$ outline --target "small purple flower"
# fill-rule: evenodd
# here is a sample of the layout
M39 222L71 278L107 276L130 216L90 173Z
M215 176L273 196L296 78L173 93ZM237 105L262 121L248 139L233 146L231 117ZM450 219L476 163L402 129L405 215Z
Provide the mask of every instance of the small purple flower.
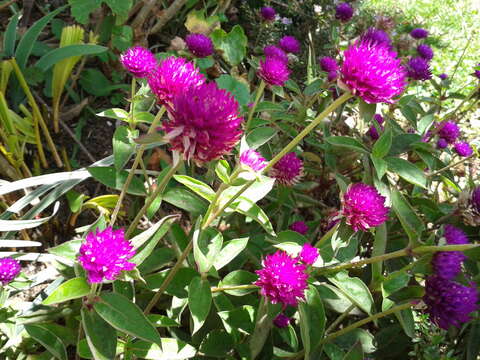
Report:
M424 81L430 79L432 75L430 69L428 61L421 57L414 57L408 61L407 68L408 73L408 77L409 77L415 80L422 80Z
M374 28L370 28L361 36L361 41L368 41L386 45L390 48L391 48L392 44L391 45L391 40L388 34L382 30Z
M308 265L313 265L319 256L319 252L318 248L314 247L310 244L306 242L303 246L299 256L300 261Z
M140 46L136 46L131 48L130 48L124 53L120 56L120 60L125 69L129 72L135 77L142 78L147 77L154 69L157 65L157 61L155 57L151 51L147 49Z
M338 75L337 71L330 71L328 74L327 79L330 83L331 82L337 79Z
M280 48L282 48L285 52L290 53L299 53L301 50L300 42L294 37L292 36L285 36L280 39L279 44Z
M473 74L471 74L479 79L480 79L480 69L475 69ZM480 62L477 66L477 68L480 68Z
M460 273L462 264L466 257L461 251L446 251L444 252L437 252L432 259L432 266L437 276L450 280L456 277ZM463 231L451 225L446 225L444 233L447 245L460 245L469 243L467 236Z
M305 222L301 221L297 221L293 223L289 226L290 231L291 230L294 231L303 235L307 234L307 233L309 229L308 225Z
M385 206L385 197L379 194L375 187L361 183L356 183L349 186L343 197L341 215L346 218L346 223L352 227L354 231L360 230L365 231L372 227L379 226L388 220L389 207Z
M279 184L287 186L291 186L297 183L303 175L303 164L302 160L298 158L294 152L291 152L282 157L273 167L270 172L270 176L276 179Z
M9 257L4 257L6 258L0 258L0 283L5 286L6 285L10 282L19 274L21 270L21 266L19 262L18 261L14 259Z
M266 159L261 156L258 152L252 149L248 149L241 154L240 159L240 163L247 166L255 172L259 172L265 168L267 164L267 163Z
M434 58L434 53L432 49L429 45L425 44L419 44L417 48L417 52L419 55L421 57L428 61L432 60L433 56Z
M209 37L202 34L189 34L185 40L187 46L190 52L194 55L199 58L203 58L212 55L214 50L214 46L212 41Z
M404 91L406 84L406 74L400 59L397 59L397 54L389 49L386 45L376 43L360 41L350 46L344 53L344 60L341 70L341 81L350 89L353 94L358 96L368 103L393 102L393 98L399 95Z
M422 39L428 37L428 31L422 28L415 28L410 32L410 36L416 39Z
M273 322L276 327L281 328L287 328L290 323L291 319L282 313L278 314L280 315L277 315Z
M438 132L439 136L447 141L448 144L453 144L457 139L460 135L460 130L458 126L454 121L448 120L449 121L444 121L437 124L438 127L440 128Z
M446 80L448 77L449 76L445 73L443 73L437 76L442 80Z
M123 229L113 230L111 226L102 231L90 232L87 236L85 242L81 245L78 260L87 273L89 283L101 283L104 279L111 280L115 280L122 271L128 271L133 269L136 265L127 261L135 255L135 251L129 240L125 239Z
M348 3L344 2L339 4L336 7L336 12L335 17L343 22L346 22L350 20L353 16L354 10Z
M425 287L426 293L423 299L427 307L426 311L429 315L431 320L441 328L447 330L452 325L458 328L461 324L470 321L470 314L478 309L477 303L478 299L477 287L475 283L470 283L470 286L465 286L453 281L433 275L427 278Z
M290 72L285 62L276 58L270 57L266 57L266 59L260 61L260 66L258 72L259 77L264 80L267 84L272 85L283 86L288 79L290 74Z
M321 69L326 72L337 71L338 69L338 65L335 59L331 57L326 56L321 58L320 59L319 61Z
M272 45L269 45L264 48L264 53L266 57L275 58L280 60L288 64L288 55L280 48L276 46Z
M275 19L276 13L275 9L271 7L266 6L261 8L260 13L263 19L267 21L272 21Z
M466 142L465 142L461 141L463 142L458 142L454 144L454 148L457 154L462 157L467 157L473 154L473 150L470 145Z
M447 140L443 138L439 138L437 142L437 148L439 149L443 149L447 147L448 145L448 144Z
M276 253L266 256L262 263L263 269L255 271L260 278L254 284L261 288L261 294L266 297L274 304L279 303L283 304L284 309L287 305L297 306L299 301L305 298L304 292L307 287L307 282L308 276L306 273L306 265L299 263L285 252L281 251L277 251Z
M240 126L243 120L239 112L239 105L231 93L217 87L216 83L213 82L196 87L192 87L179 95L173 100L173 105L169 112L169 120L163 122L166 137L173 149L182 153L185 160L193 160L199 165L221 157L229 152L238 142L242 133Z
M375 114L373 117L374 124L376 122L377 124L372 125L369 127L368 134L371 138L372 140L376 140L379 138L379 134L377 128L377 127L381 130L383 131L384 127L382 125L384 121L383 117L379 114Z

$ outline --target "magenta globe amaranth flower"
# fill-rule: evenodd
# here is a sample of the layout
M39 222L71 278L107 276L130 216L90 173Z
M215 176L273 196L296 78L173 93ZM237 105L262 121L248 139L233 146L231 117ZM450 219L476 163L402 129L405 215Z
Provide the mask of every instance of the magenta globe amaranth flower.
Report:
M190 52L197 57L202 58L212 55L214 50L213 42L209 37L202 34L189 34L185 40L187 46Z
M107 227L104 231L90 232L87 236L85 241L80 248L78 260L87 273L89 283L101 283L104 279L111 280L115 280L122 270L128 271L134 268L135 264L128 261L136 254L130 242L125 238L123 229L113 230L112 227Z
M446 80L448 77L449 76L445 73L443 73L437 76L442 80Z
M288 64L288 55L280 48L276 46L272 45L269 45L264 48L264 53L266 57L275 58L284 62Z
M477 303L478 299L477 285L471 282L470 286L465 286L453 281L434 275L427 278L425 287L426 293L423 299L427 307L426 312L429 314L431 321L447 331L450 326L458 327L463 323L470 321L470 314L478 309Z
M422 39L428 37L428 31L422 28L415 28L410 32L410 36L416 39Z
M247 166L255 172L259 172L265 168L267 164L267 163L266 159L261 156L258 152L252 149L249 149L245 151L240 155L240 163L243 165Z
M318 258L319 256L319 252L318 248L314 247L310 244L309 243L305 243L302 248L299 255L299 260L304 263L308 265L313 265Z
M280 39L279 44L280 48L284 50L285 52L290 53L299 53L301 50L300 42L294 37L292 36L285 36Z
M365 231L372 227L376 227L387 221L389 212L389 207L385 206L385 197L379 194L375 187L361 183L356 183L349 186L343 197L341 215L346 219L346 223L352 227L354 231L360 230Z
M369 127L368 134L371 138L373 140L377 140L380 136L378 132L377 127L381 130L383 131L384 128L382 124L383 124L384 120L381 114L376 114L373 116L373 120L374 124Z
M274 325L279 328L287 328L290 323L291 319L287 316L282 313L278 314L273 321Z
M302 160L298 158L294 152L291 152L282 157L273 167L270 171L270 176L276 179L279 184L287 186L291 186L295 184L300 180L303 175L303 164Z
M208 83L200 86L191 88L176 97L173 102L173 108L169 112L169 120L164 121L165 138L169 141L173 149L179 151L187 161L193 160L199 165L221 157L229 152L238 142L242 133L240 126L243 119L239 113L239 106L232 94L223 89L219 89L215 83Z
M276 58L270 57L266 57L266 59L260 61L260 66L258 72L259 77L267 83L267 84L272 85L283 86L286 81L288 80L290 72L285 62Z
M291 230L294 231L303 235L307 234L307 233L309 229L308 225L305 222L301 221L297 221L293 223L289 226L290 231Z
M326 72L337 71L338 69L338 65L335 59L331 57L326 56L321 58L320 59L319 61L321 69Z
M307 282L308 276L306 273L306 266L297 262L298 261L283 251L278 251L271 255L267 255L262 264L264 268L256 271L259 278L254 284L261 288L261 294L269 299L272 304L281 303L285 307L289 305L293 306L297 306L299 301L304 299L305 295L304 292L307 287Z
M263 19L267 21L272 21L275 19L276 13L275 9L271 7L267 6L261 8L260 13Z
M4 258L0 258L0 283L5 286L6 285L10 282L20 273L21 269L20 263L16 260L12 258L8 257Z
M407 65L408 77L415 80L420 80L424 81L430 79L432 75L428 61L421 57L414 57L408 61Z
M344 53L344 60L341 70L341 82L347 86L353 94L358 96L368 103L393 102L393 98L399 95L404 91L406 84L406 74L404 69L401 64L401 60L397 58L396 52L390 50L387 45L369 41L360 41L350 46Z
M185 93L190 87L195 87L205 83L205 78L193 64L182 58L178 58L171 56L160 62L160 63L148 77L148 83L152 92L154 93L161 104L170 105L175 97L179 94Z
M338 74L337 71L330 71L328 74L327 79L330 83L331 82L337 79L338 78Z
M463 157L467 157L472 155L473 154L473 150L470 145L466 142L458 142L454 144L455 153L456 152L459 156Z
M438 133L440 138L442 138L446 140L448 144L453 144L457 139L460 135L460 130L458 126L454 121L448 120L449 121L444 121L437 124L437 126L439 129Z
M143 78L148 76L154 69L157 65L157 61L155 57L151 51L147 49L140 46L136 46L131 48L130 48L120 56L120 60L125 69L129 72L134 76L139 78Z
M449 251L447 252L437 252L432 259L432 266L437 276L450 280L456 277L460 273L462 264L466 257L461 251ZM445 226L444 236L448 245L460 245L469 243L468 238L463 231L449 224Z
M429 45L425 44L420 44L417 48L417 52L419 55L421 57L428 61L432 60L434 56L434 53L432 49Z
M343 22L346 22L350 20L353 16L354 10L348 3L344 2L339 4L336 7L336 12L335 17Z
M391 48L392 44L391 45L391 40L388 34L382 30L374 28L370 28L361 36L361 41L367 41L385 45Z
M448 145L448 144L447 140L443 138L439 138L437 142L437 148L440 149L445 149Z

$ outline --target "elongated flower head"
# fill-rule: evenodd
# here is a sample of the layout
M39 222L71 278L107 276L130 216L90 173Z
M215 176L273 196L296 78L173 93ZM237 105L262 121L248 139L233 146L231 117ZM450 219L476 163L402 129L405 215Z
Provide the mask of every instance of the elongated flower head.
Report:
M392 44L391 45L391 40L388 34L382 30L374 28L370 28L362 35L361 40L363 41L367 41L376 43L383 44L391 48Z
M461 141L454 144L454 148L457 154L462 157L467 157L473 154L473 150L469 144L470 143L466 142Z
M255 172L259 172L265 168L267 164L267 163L266 159L261 156L258 152L252 149L249 149L245 151L240 155L240 163L247 166Z
M159 102L164 105L171 106L173 99L179 94L185 93L190 87L195 87L205 83L205 78L193 64L182 58L177 58L172 56L162 61L153 71L148 78L148 83L152 92L155 94Z
M457 139L460 135L460 129L456 123L454 121L448 120L449 121L444 121L437 124L439 131L438 130L439 137L445 139L449 144L453 144Z
M429 45L425 44L420 44L417 48L417 52L419 55L421 57L428 61L429 61L434 57L434 53L432 49Z
M290 72L285 62L277 58L271 57L266 57L265 60L260 60L260 66L258 72L259 77L264 80L267 84L272 85L283 86L286 80L288 80Z
M410 32L410 36L416 39L422 39L428 37L428 31L422 28L415 28Z
M437 252L432 259L432 266L437 276L450 280L456 277L460 273L462 264L466 257L463 252L457 251L450 251L446 252ZM445 226L444 236L448 245L455 245L468 244L468 239L465 233L461 230L449 224Z
M214 46L212 40L208 36L201 34L189 34L185 40L187 46L190 52L197 57L202 58L212 55L214 50Z
M449 76L445 73L441 73L443 74L438 75L441 80L446 80L448 77Z
M426 293L423 299L427 307L426 311L429 315L432 322L446 330L451 326L459 327L463 323L468 322L470 318L469 314L478 309L477 303L478 299L478 294L476 284L471 282L470 286L462 285L454 281L446 279L434 275L427 278L425 287Z
M358 96L368 103L378 103L382 102L389 103L393 103L393 98L399 95L404 91L406 84L406 73L397 56L396 52L390 50L388 46L374 42L366 41L360 41L350 46L344 53L344 60L341 70L341 81L350 89L353 94Z
M282 61L287 64L288 64L288 55L280 48L274 45L269 45L264 48L264 53L266 57L275 58Z
M267 21L272 21L275 19L276 13L275 9L271 7L266 6L261 8L260 13L263 19Z
M447 147L448 145L448 144L447 140L443 138L439 138L437 142L437 148L439 149L443 149Z
M282 313L278 314L280 315L277 315L273 322L276 327L281 328L287 328L290 323L291 319L287 316Z
M346 22L350 20L353 16L354 10L348 3L344 2L339 4L336 7L336 12L335 17L343 22Z
M331 57L326 56L321 58L320 59L319 61L321 69L326 72L337 71L338 69L338 65L335 59Z
M120 60L125 69L133 75L134 77L141 78L147 77L154 69L157 65L157 61L155 57L151 51L147 49L140 46L137 46L130 48L120 56Z
M301 50L300 42L294 37L292 36L285 36L280 39L279 44L280 48L282 48L285 52L289 53L293 53L295 54L300 52Z
M263 269L255 271L260 278L254 284L261 288L261 294L269 299L272 304L281 303L285 307L289 305L293 306L297 306L299 301L305 298L304 292L307 287L307 282L308 276L305 271L306 266L297 262L297 260L293 258L285 252L281 251L277 251L276 253L266 256L262 263Z
M421 57L414 57L408 61L407 65L408 75L411 79L424 81L430 79L432 76L430 68L428 61Z
M196 87L192 87L176 97L173 102L173 108L169 113L169 120L164 122L165 137L170 143L173 149L182 153L185 160L193 160L199 165L221 157L229 152L238 142L242 133L240 126L243 119L239 113L239 105L231 93L217 87L216 83L209 83Z
M346 221L346 223L352 227L354 231L362 230L365 231L370 228L378 226L384 223L388 218L389 208L385 204L385 197L379 194L375 187L361 183L356 183L349 186L343 197L343 207L341 212Z
M303 164L302 160L298 158L294 152L291 152L282 157L273 167L270 172L270 176L276 179L279 184L287 186L291 186L297 183L303 175Z
M303 235L307 234L307 233L309 229L308 225L305 222L301 221L297 221L293 223L289 226L290 231L291 230L297 232Z
M104 279L111 280L115 280L122 270L130 271L135 267L135 264L128 261L136 254L130 242L125 238L123 229L113 230L111 226L102 231L90 232L87 236L85 242L81 245L78 260L87 273L89 283L101 283Z
M319 252L318 248L314 247L310 244L306 242L303 246L301 251L299 255L299 260L304 263L308 265L313 265L319 256Z
M20 272L21 271L21 267L20 263L16 260L12 258L8 257L4 258L0 258L0 284L5 285L12 281Z

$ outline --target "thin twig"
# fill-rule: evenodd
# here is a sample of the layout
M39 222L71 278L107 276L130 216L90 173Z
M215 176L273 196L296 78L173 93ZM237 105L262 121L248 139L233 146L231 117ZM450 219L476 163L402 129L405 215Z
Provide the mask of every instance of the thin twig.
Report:
M157 21L153 28L149 30L149 34L153 34L159 32L163 27L163 26L167 24L170 19L174 17L181 8L185 5L186 1L187 0L175 0L163 13L162 15Z
M97 161L80 140L77 139L77 138L71 129L60 119L59 118L59 123L60 125L65 131L75 142L79 147L81 151L85 153L89 160L93 163Z

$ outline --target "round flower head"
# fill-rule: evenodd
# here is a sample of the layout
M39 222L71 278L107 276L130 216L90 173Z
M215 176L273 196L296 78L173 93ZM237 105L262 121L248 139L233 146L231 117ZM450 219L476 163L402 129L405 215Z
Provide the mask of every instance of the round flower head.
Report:
M264 48L264 53L266 57L275 58L284 62L288 64L288 55L280 48L276 46L272 45L269 45Z
M304 263L308 265L313 265L319 256L319 252L318 248L314 247L310 244L306 242L303 246L301 251L299 255L299 260Z
M434 53L432 49L429 45L425 44L420 44L417 48L417 52L419 55L419 56L428 61L429 61L434 57Z
M427 307L426 311L429 315L431 320L441 328L447 330L451 325L458 327L463 323L468 322L470 318L469 314L478 309L477 303L478 299L478 294L476 284L472 283L467 287L456 282L433 275L427 278L425 287L426 293L423 299Z
M295 37L291 36L285 36L280 39L279 44L280 48L282 48L285 52L290 53L299 53L301 50L300 43Z
M336 7L336 12L335 17L343 22L349 21L352 17L354 12L353 8L347 3L344 2L339 4Z
M125 69L129 72L135 77L142 78L147 77L154 69L157 65L157 61L155 57L151 51L147 49L140 46L137 46L130 48L120 56L120 60Z
M462 157L467 157L473 154L473 150L470 145L466 142L458 142L454 144L454 148L457 154Z
M480 69L476 69L475 69L473 74L472 75L478 78L479 80L480 78ZM480 66L480 62L477 66L477 68L479 68Z
M337 71L330 71L328 74L327 79L330 83L331 82L337 79L338 75Z
M173 149L179 151L187 161L193 160L199 165L221 157L229 152L238 142L242 132L240 126L243 119L239 113L239 105L231 93L217 87L216 83L208 83L200 86L191 88L176 97L173 102L173 107L169 112L169 120L164 122L165 137L170 143Z
M102 231L90 232L87 236L85 242L81 245L78 260L87 273L89 283L101 283L104 279L111 280L115 280L122 270L130 271L134 268L136 264L128 262L135 254L133 247L130 242L124 238L124 229L113 230L111 226Z
M282 157L273 167L270 172L270 176L276 179L279 184L287 186L291 186L297 183L303 175L303 164L302 160L298 158L294 152L291 152Z
M432 259L432 266L437 276L450 280L456 277L460 273L462 264L466 257L461 251L449 251L447 252L437 252ZM468 239L465 233L461 230L451 225L446 225L444 235L445 236L447 245L455 245L468 244Z
M383 44L391 48L391 40L388 34L382 30L374 28L370 28L362 35L361 40L364 41L374 42L376 43Z
M276 327L281 328L287 328L291 320L290 318L282 313L278 314L280 315L277 315L273 322Z
M290 72L285 62L276 58L270 57L266 57L266 59L260 61L260 66L258 72L259 77L264 80L267 84L272 85L282 86L288 80Z
M455 142L460 135L460 130L458 126L454 121L448 120L449 121L445 121L438 123L439 132L438 130L438 132L439 136L447 141L447 143L452 144Z
M370 126L368 132L367 132L369 136L370 136L372 140L376 140L379 138L379 134L377 128L377 127L381 129L383 131L384 128L382 124L383 124L384 120L381 114L375 114L373 118L373 121L377 123L375 124Z
M447 147L448 145L448 144L447 140L443 138L439 138L437 142L437 148L439 149L443 149Z
M252 149L249 149L245 151L240 155L240 163L247 166L255 172L259 172L265 168L267 164L267 163L266 159L262 157L259 153Z
M389 47L384 44L368 41L360 41L350 46L344 53L344 60L341 70L341 81L350 89L353 94L358 96L368 103L379 103L381 102L392 103L394 97L399 95L403 92L406 85L406 74L404 69L401 65L401 60L396 58L397 54L389 49Z
M428 61L421 57L414 57L408 61L407 66L408 76L415 80L422 80L424 81L430 79L432 75L430 69Z
M5 285L12 281L19 273L21 269L20 263L16 260L12 258L7 257L5 258L0 258L0 284Z
M346 218L346 223L352 227L354 231L362 230L365 231L370 228L378 226L384 223L388 218L389 208L385 206L385 197L379 194L375 187L361 183L357 183L349 186L343 197L342 208L341 214Z
M214 50L213 42L209 37L202 34L191 34L186 37L185 41L188 48L191 53L197 57L202 58L212 55Z
M294 231L303 235L307 234L307 233L309 229L308 225L305 222L301 221L297 221L293 223L289 226L290 231L291 230Z
M321 69L326 72L337 71L338 69L338 65L335 59L331 57L326 56L321 58L320 59L319 61Z
M437 76L442 80L446 80L448 77L449 76L445 73L443 73Z
M410 32L410 36L416 39L422 39L428 37L428 31L422 28L415 28Z
M153 71L148 78L148 83L152 92L155 94L159 102L164 105L170 105L175 97L179 94L185 93L190 87L195 87L205 83L205 78L191 62L187 62L182 58L177 58L172 56L162 61Z
M267 21L272 21L275 19L276 13L275 9L274 9L271 7L266 6L261 8L260 13L263 19Z
M306 266L297 262L298 261L282 251L277 251L276 253L266 256L262 263L263 269L255 271L260 278L254 284L261 288L261 294L269 299L272 304L281 303L285 307L289 305L293 306L297 306L299 301L304 299L304 292L307 287L307 282L308 276L305 272Z

